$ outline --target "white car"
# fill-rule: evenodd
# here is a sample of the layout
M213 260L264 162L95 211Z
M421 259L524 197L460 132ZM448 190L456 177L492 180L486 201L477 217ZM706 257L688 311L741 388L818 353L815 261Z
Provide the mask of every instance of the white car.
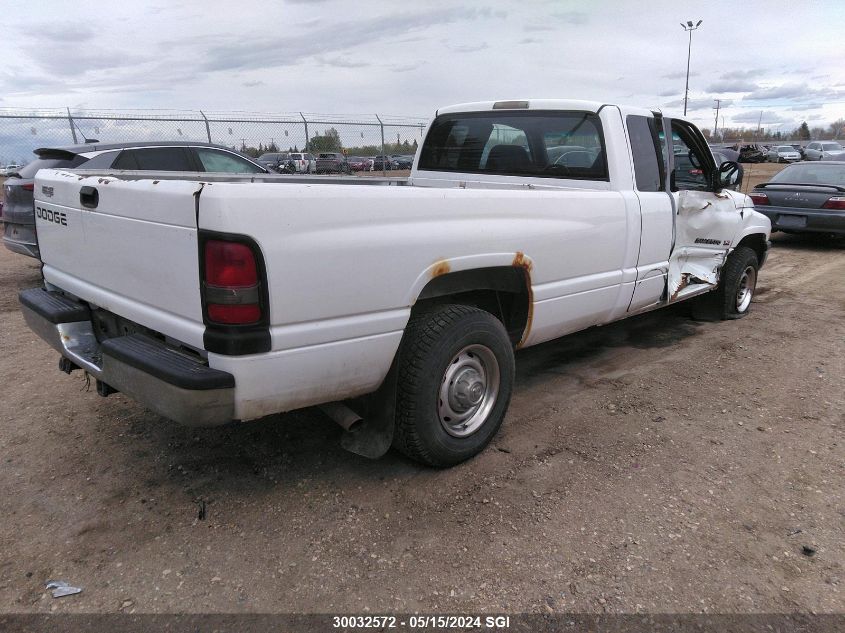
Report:
M294 161L298 173L314 173L316 170L316 159L309 153L300 153L293 152L288 156Z
M766 155L769 162L779 163L784 162L796 162L801 160L801 154L793 147L789 145L783 145L779 146L774 146L768 150Z
M739 318L749 313L759 267L765 262L771 225L744 194L724 188L738 164L729 161L717 167L703 134L690 122L644 109L573 100L521 100L464 104L440 109L428 129L409 178L283 178L252 175L44 171L36 175L35 204L44 286L23 291L19 297L27 324L61 354L60 369L93 375L101 396L120 391L162 415L187 425L216 425L317 405L347 430L342 445L364 456L379 457L393 445L420 462L439 467L457 464L484 450L503 422L514 387L515 350L689 299L696 315L714 320ZM559 148L569 142L598 151L563 164ZM51 398L53 378L43 375L30 387L42 398ZM31 350L20 350L20 362L32 362Z
M808 144L805 148L805 156L806 160L824 160L835 159L844 154L845 154L845 149L840 143L833 141L816 141Z
M20 170L22 166L17 164L9 164L3 168L3 172L2 172L4 176L9 176L16 173Z

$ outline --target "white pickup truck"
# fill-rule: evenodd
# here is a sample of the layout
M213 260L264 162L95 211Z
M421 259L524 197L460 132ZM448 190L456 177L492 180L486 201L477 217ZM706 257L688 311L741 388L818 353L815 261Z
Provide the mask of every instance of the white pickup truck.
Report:
M36 177L35 203L45 285L19 294L29 326L60 352L63 371L83 370L95 378L100 395L121 391L162 415L188 425L216 425L318 404L347 429L341 441L349 449L375 458L393 445L416 460L439 467L455 464L480 452L499 429L508 408L514 377L514 350L694 297L694 313L713 319L734 319L748 313L758 272L766 257L770 224L745 195L723 188L735 175L736 163L716 164L703 136L690 122L641 109L568 99L468 103L437 111L407 179L232 176L228 175L41 170Z

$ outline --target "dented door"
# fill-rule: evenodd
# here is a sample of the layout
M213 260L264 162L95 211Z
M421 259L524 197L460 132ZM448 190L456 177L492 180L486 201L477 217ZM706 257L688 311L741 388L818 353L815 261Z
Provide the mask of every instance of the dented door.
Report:
M742 218L731 196L726 192L716 193L712 185L716 164L702 136L695 127L682 121L673 120L669 122L672 132L670 145L674 174L672 192L675 202L675 239L670 257L667 284L667 298L670 302L711 289L718 284L720 271L732 246L732 240L739 228Z

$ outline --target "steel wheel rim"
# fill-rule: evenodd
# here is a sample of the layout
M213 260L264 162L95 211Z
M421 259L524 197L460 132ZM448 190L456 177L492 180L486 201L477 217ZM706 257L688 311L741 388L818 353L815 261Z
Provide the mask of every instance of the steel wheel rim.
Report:
M445 369L438 395L438 416L442 427L451 436L461 438L466 437L476 432L486 421L497 400L500 382L500 371L498 361L494 353L484 345L474 344L463 348L452 358Z
M736 308L739 313L745 312L751 303L756 282L756 271L752 266L748 266L744 271L740 281L736 299Z

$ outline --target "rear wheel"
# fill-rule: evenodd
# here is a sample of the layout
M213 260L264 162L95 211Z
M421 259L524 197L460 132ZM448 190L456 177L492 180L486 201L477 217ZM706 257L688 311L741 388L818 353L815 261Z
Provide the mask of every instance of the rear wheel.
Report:
M719 284L716 290L693 300L692 306L694 318L702 320L725 320L741 318L748 314L756 287L759 265L756 253L753 249L745 246L740 246L731 253L721 272Z
M396 419L394 446L411 458L431 466L440 467L455 465L472 457L484 449L499 429L507 410L512 392L514 372L514 357L511 343L503 324L491 314L477 308L463 305L445 305L412 317L399 350Z

